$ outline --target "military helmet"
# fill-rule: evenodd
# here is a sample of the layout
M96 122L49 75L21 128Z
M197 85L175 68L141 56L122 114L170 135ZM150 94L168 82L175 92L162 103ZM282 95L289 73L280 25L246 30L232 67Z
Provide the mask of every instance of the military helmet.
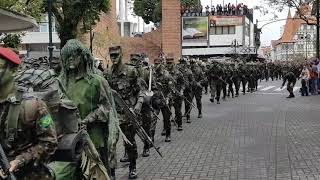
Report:
M110 47L109 50L109 54L119 54L123 51L122 50L121 46L112 46L114 47Z
M154 64L161 64L163 61L163 59L161 58L155 58L154 60Z
M166 63L169 64L173 64L174 62L174 58L172 57L167 57L166 59Z
M132 61L136 61L141 60L141 54L137 53L132 53L134 54L130 54L130 60Z

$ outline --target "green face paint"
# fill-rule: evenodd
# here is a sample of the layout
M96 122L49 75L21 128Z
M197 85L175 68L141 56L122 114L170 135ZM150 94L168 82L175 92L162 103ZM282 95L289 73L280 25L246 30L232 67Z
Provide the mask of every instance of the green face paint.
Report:
M122 55L123 54L117 53L112 53L111 55L110 53L110 58L113 64L117 64L121 61Z

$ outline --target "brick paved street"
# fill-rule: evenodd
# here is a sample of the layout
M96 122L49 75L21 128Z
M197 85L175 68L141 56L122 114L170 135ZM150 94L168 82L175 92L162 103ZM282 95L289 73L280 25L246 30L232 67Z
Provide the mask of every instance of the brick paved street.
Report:
M182 179L239 180L264 180L275 179L279 180L292 179L311 180L320 179L320 100L320 96L300 97L297 90L296 94L297 98L289 100L285 98L287 94L254 93L234 99L229 99L219 105L209 103L208 96L203 97L204 113L203 119L197 119L196 111L192 111L192 124L184 124L184 129L181 133L173 129L172 143L164 143L164 137L159 136L162 125L160 121L158 125L156 144L160 146L165 158L160 158L153 149L149 158L139 157L137 168L139 175L139 179ZM117 172L118 179L127 179L128 167L119 162ZM122 142L119 142L119 159L123 153ZM138 139L139 155L142 151L142 144ZM278 80L277 85L282 85ZM270 85L276 82L269 82Z

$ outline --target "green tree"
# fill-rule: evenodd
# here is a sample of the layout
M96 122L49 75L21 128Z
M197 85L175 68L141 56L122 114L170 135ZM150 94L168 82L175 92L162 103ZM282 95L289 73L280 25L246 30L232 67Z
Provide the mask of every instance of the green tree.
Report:
M63 47L69 39L77 38L84 33L88 32L96 23L99 19L101 12L108 13L110 6L110 0L62 0L58 1L53 4L52 11L58 23L58 32L61 42L61 47Z
M18 47L20 44L22 40L21 39L22 34L17 34L11 33L13 34L8 34L1 38L0 41L1 42L3 42L4 46L4 47L13 48L18 48Z
M0 0L0 8L2 8L14 11L27 15L34 17L37 21L40 21L44 11L43 4L43 0L32 0L28 2L30 3L25 3L28 1L26 0Z
M143 19L145 23L149 24L151 22L155 23L159 23L161 21L162 15L162 1L160 0L134 0L134 13L139 16ZM199 0L181 0L181 7L183 8L187 8L192 6L197 5L202 2Z
M110 0L52 0L53 4L52 11L57 22L58 28L58 32L61 42L61 48L70 39L77 38L84 33L88 32L99 20L100 12L108 13L110 6ZM35 18L39 21L41 21L42 15L46 12L47 8L47 0L0 0L0 7L16 11L25 14L29 15Z

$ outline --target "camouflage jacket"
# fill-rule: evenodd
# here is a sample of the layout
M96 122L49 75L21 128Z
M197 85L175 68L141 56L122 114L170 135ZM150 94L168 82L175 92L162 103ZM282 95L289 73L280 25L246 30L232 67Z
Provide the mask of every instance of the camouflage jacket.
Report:
M22 166L36 162L39 163L45 162L52 155L53 155L57 147L57 137L55 127L53 120L50 115L46 104L42 101L33 97L23 97L21 101L18 101L14 98L10 98L6 101L0 104L0 142L4 149L6 154L10 160L20 160ZM7 121L14 121L17 117L17 125L13 128L11 125L11 130L15 129L13 133L8 132L9 126ZM8 111L18 113L16 118L9 118L16 115L12 114ZM12 105L16 106L16 111L11 111L13 106Z
M130 108L134 108L139 109L141 110L144 99L145 93L146 90L144 85L140 83L144 81L139 80L140 78L136 69L132 66L124 64L120 65L112 68L111 74L107 75L110 83L111 88L118 92L123 100L125 101ZM124 114L121 107L117 106L118 113L122 115ZM127 118L123 119L122 117L122 124L124 121L125 123Z

